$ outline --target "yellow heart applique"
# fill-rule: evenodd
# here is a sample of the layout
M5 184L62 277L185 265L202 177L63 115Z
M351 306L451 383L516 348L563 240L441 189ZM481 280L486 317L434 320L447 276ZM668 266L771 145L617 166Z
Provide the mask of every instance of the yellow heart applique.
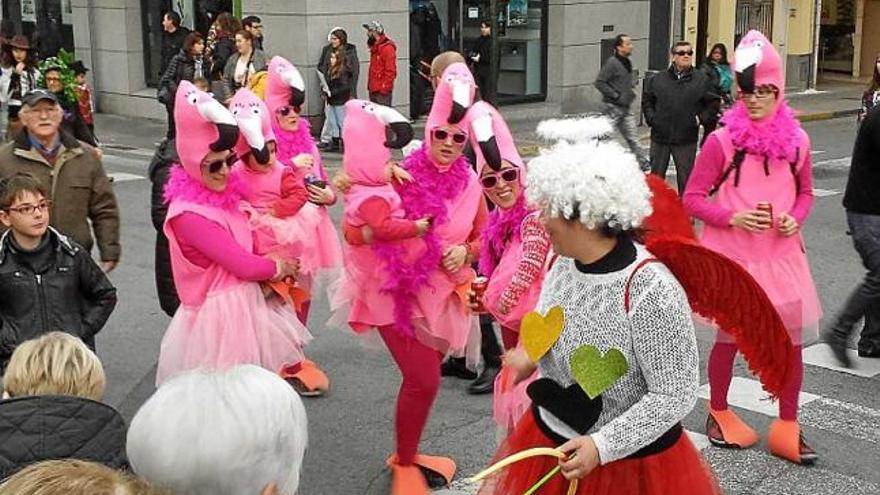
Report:
M546 354L559 338L564 327L564 315L561 306L554 306L548 310L546 317L535 311L527 313L521 321L520 334L520 339L529 357L533 362L537 362Z

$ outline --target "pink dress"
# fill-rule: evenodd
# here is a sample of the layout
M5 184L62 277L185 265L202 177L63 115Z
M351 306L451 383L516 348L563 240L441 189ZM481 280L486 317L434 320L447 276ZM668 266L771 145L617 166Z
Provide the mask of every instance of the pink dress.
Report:
M254 253L259 254L278 253L291 258L300 259L303 276L310 280L317 273L312 269L318 257L316 244L309 242L309 234L315 231L319 218L316 207L304 212L304 207L294 215L284 218L278 218L272 214L272 209L282 197L282 180L286 167L276 163L268 172L255 171L240 161L236 168L243 182L241 210L247 215L254 237Z
M304 233L312 247L309 255L301 259L301 267L308 277L313 293L321 288L329 288L340 275L342 263L342 248L337 231L326 207L309 202L295 216L304 216L302 223L310 227ZM273 118L272 125L276 138L278 163L291 168L299 179L304 182L306 177L310 173L326 182L328 188L330 187L328 175L324 169L321 158L305 120L301 120L297 131L292 132L281 129ZM310 172L300 169L293 164L293 158L302 153L312 154L314 164Z
M257 282L241 280L215 262L203 268L186 257L171 223L177 217L187 213L194 213L226 229L243 249L250 252L252 248L252 237L246 218L239 213L181 200L173 200L170 204L164 230L168 238L175 284L181 303L162 340L157 372L157 386L178 373L193 369L221 369L240 364L256 364L276 373L284 364L295 364L303 360L302 347L311 339L310 334L287 305L266 301Z
M739 184L737 188L735 174L731 174L719 185L723 172L733 160L735 150L727 130L721 128L708 139L694 169L684 197L685 206L698 218L704 221L701 241L703 245L724 254L744 267L762 287L775 306L787 329L795 346L814 341L818 336L818 323L822 315L821 306L811 273L801 232L786 238L775 229L754 233L730 226L729 221L734 212L755 208L759 202L771 202L775 223L779 213L789 212L802 226L812 205L812 181L809 140L803 131L798 153L799 158L792 171L791 162L778 158L765 159L748 153L740 167ZM732 338L720 332L717 337L720 342L733 342ZM713 200L706 199L715 184L719 187Z

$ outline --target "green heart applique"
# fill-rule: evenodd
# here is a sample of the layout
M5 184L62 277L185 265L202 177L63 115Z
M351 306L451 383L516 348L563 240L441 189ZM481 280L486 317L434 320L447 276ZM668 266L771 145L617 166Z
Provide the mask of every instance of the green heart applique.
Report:
M610 387L628 371L628 362L620 350L613 348L608 350L604 356L595 346L585 345L577 348L570 358L570 366L572 375L574 379L586 393L590 399L594 399Z

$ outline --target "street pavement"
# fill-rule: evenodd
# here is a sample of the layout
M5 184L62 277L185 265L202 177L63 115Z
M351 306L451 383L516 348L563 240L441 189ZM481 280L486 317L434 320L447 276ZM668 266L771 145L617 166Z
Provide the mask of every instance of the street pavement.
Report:
M801 415L804 434L821 456L815 467L798 467L770 456L764 443L744 452L709 448L703 436L708 393L704 385L699 403L683 423L714 469L727 494L809 494L880 494L880 360L857 360L856 370L835 369L826 350L821 344L807 348ZM393 449L393 410L399 376L386 351L375 342L364 343L344 330L324 327L329 315L325 299L315 303L309 325L316 337L306 352L323 367L332 380L332 391L327 397L305 400L310 420L310 442L303 473L300 495L388 494L388 475L383 462ZM108 374L107 400L129 419L152 392L159 345L169 319L159 310L153 280L154 231L149 218L149 186L146 171L154 142L165 132L162 124L147 121L102 116L98 126L106 144L105 166L114 179L123 219L123 256L121 266L110 276L119 289L119 305L98 340L98 351ZM804 123L812 139L816 196L814 212L805 227L806 245L823 304L826 325L861 276L863 269L847 235L841 202L855 131L854 117ZM461 474L451 488L436 493L459 495L475 493L475 488L462 480L486 465L496 447L490 396L470 396L465 393L467 381L445 379L422 444L425 452L454 456ZM777 407L766 399L742 362L738 362L730 402L740 415L764 436ZM339 167L339 155L327 155L325 163L332 170ZM705 364L707 345L703 343L702 383L706 383ZM331 212L338 221L341 209L336 206Z

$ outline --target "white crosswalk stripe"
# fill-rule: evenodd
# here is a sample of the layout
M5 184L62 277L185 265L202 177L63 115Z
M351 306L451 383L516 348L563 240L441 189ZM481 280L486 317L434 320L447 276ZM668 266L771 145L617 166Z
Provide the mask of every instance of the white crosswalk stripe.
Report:
M880 360L876 359L861 358L857 356L855 352L851 350L850 355L854 365L852 368L845 368L838 366L836 360L827 344L818 344L803 350L803 359L804 363L836 371L850 374L862 377L869 378L880 375Z
M121 172L114 172L106 174L111 178L111 180L115 183L140 180L145 179L146 177L139 175Z

